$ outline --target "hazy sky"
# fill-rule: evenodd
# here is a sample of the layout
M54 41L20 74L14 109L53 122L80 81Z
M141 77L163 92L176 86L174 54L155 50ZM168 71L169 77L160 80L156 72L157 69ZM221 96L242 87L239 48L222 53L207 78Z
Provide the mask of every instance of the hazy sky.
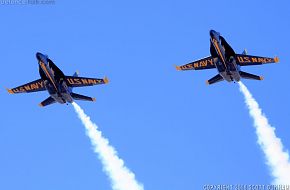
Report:
M270 184L272 179L263 154L258 145L255 131L237 84L224 82L209 86L205 85L205 81L217 74L216 70L178 72L173 65L181 65L209 55L209 30L214 29L220 32L239 54L246 48L249 54L273 57L278 55L281 63L261 66L243 67L244 71L264 76L265 81L243 81L259 103L271 123L276 129L277 136L281 138L285 148L290 149L289 107L290 103L289 78L290 60L289 55L290 3L286 1L208 1L171 1L150 0L144 1L79 1L57 0L51 5L32 5L27 3L10 5L0 0L1 34L1 67L0 83L2 87L0 100L2 107L0 125L0 189L44 190L59 189L82 190L111 190L110 182L102 169L102 165L93 151L84 129L71 106L57 104L42 108L36 105L48 97L48 92L13 95L8 94L3 87L14 87L39 78L37 61L34 54L38 51L47 54L66 75L71 75L78 69L81 76L101 78L107 76L110 80L110 84L86 88L77 88L75 92L95 97L97 102L78 102L116 149L126 164L136 175L137 180L144 184L145 190L164 190L201 189L206 184Z

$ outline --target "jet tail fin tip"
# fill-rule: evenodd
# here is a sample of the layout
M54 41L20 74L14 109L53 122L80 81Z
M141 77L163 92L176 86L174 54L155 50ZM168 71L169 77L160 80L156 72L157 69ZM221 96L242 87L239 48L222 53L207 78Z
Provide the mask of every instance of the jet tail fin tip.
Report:
M247 49L244 49L242 53L243 55L247 55L248 54Z
M79 71L77 69L76 71L73 75L74 77L78 77L79 75Z

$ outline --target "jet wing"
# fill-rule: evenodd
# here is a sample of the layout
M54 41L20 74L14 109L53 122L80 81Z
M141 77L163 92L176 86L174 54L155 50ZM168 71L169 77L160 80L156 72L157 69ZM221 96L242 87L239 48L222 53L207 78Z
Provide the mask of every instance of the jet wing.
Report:
M73 87L77 87L90 86L102 84L105 84L109 82L108 78L106 77L103 79L92 78L78 77L70 76L66 76L65 79L68 86Z
M7 90L10 94L21 93L29 93L33 92L42 91L46 90L44 83L45 82L41 79L40 79L33 81L23 85L16 87L17 88L7 89Z
M214 62L214 58L210 56L204 58L203 59L197 60L193 62L180 66L176 66L176 69L179 70L198 70L209 69L216 68Z
M258 65L270 63L275 63L279 62L279 58L277 57L272 58L266 57L254 56L250 55L236 54L236 56L237 64L241 66L245 66Z

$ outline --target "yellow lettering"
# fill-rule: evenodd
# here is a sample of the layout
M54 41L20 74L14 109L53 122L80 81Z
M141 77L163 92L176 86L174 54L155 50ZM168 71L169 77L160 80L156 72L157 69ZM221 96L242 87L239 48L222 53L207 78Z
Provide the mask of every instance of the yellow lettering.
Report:
M88 83L91 84L96 84L96 81L92 79L88 79Z
M242 63L244 62L243 57L237 56L239 57L237 57L239 62Z
M31 90L36 89L38 89L38 85L36 84L31 84L30 86Z
M200 63L200 67L206 67L207 65L207 60L202 61L198 62Z
M244 57L244 61L248 63L250 62L250 58L248 57Z
M15 93L18 93L19 91L20 90L16 88L16 89L11 90Z
M199 66L199 64L198 63L194 63L194 68L198 68Z
M185 65L181 67L183 71L184 70L193 69L194 67L190 64L186 65Z
M251 60L252 58L252 62L258 62L257 59L258 58L252 57Z
M29 86L30 85L25 85L24 87L26 91L31 90Z
M213 59L208 59L208 61L212 66L213 64Z
M266 62L268 63L271 62L275 62L271 59L273 58L266 58Z
M38 82L38 86L39 84L42 89L43 87L43 80L42 82Z
M81 84L80 80L78 78L74 78L75 85L76 84Z
M263 63L265 63L265 59L263 58L258 58L258 62Z
M20 92L24 92L26 90L22 87L20 87L19 90Z
M98 84L103 83L103 79L98 79L100 80L96 80L96 84Z
M73 85L74 83L73 79L70 78L66 80L70 83L69 84Z
M88 83L87 79L81 79L82 83L84 84L88 84Z

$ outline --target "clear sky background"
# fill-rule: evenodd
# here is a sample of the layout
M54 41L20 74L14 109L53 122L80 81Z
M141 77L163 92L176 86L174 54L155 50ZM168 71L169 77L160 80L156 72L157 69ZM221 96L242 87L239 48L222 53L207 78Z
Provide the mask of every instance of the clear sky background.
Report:
M78 69L81 76L102 78L107 75L110 80L110 84L92 87L75 89L75 92L96 97L96 103L78 102L116 149L121 157L147 190L164 190L201 189L204 184L270 184L272 180L262 152L258 146L255 131L237 84L224 82L210 86L204 85L206 80L217 74L216 70L177 72L173 65L181 65L209 55L209 30L214 29L220 32L239 54L246 48L249 54L280 57L280 63L261 66L243 67L244 71L264 76L264 81L243 81L260 104L272 125L276 127L277 136L281 138L286 149L290 149L289 107L290 103L289 79L290 61L289 55L290 3L286 1L209 1L173 0L161 1L157 0L137 1L78 1L56 0L54 5L0 5L1 29L0 55L1 68L0 83L2 87L0 91L1 112L0 129L0 189L45 190L58 189L85 190L111 190L110 182L102 170L102 165L93 152L83 126L71 106L57 104L42 108L36 106L48 96L47 92L28 94L11 95L6 92L4 87L14 87L39 78L38 67L35 55L37 51L47 54L66 75L71 75Z

